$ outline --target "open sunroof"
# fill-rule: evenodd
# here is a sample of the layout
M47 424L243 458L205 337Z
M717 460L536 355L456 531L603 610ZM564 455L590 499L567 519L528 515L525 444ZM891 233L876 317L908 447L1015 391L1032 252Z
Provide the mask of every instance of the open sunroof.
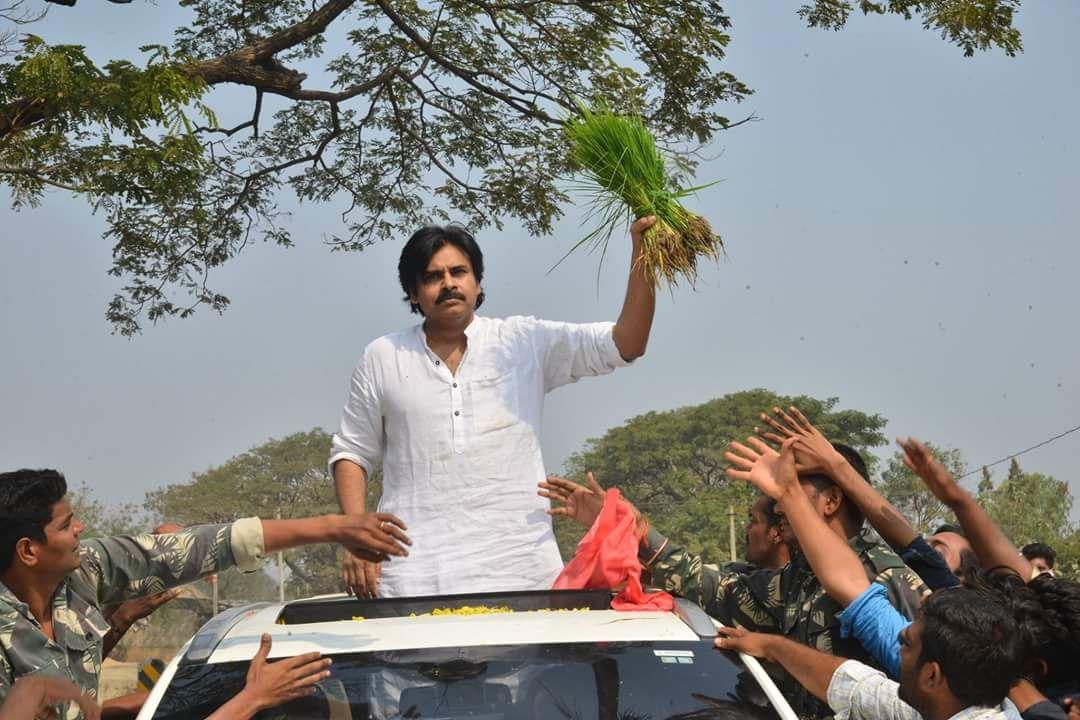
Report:
M457 609L469 606L507 607L514 611L563 610L580 609L605 610L610 608L612 592L604 590L540 590L530 591L503 592L379 599L334 598L297 601L287 604L278 620L286 625L349 620L355 617L375 619L427 614L437 609Z

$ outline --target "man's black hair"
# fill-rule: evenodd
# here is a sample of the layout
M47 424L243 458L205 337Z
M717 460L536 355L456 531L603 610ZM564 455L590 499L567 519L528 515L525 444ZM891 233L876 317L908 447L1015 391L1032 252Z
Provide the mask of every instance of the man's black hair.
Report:
M1026 585L1034 594L1042 611L1040 619L1046 626L1046 644L1034 649L1048 665L1048 673L1044 685L1053 685L1076 679L1076 669L1080 664L1080 584L1044 573L1030 580Z
M483 254L472 235L462 227L454 225L442 226L431 225L423 227L412 235L402 250L398 265L399 281L405 294L405 301L410 303L411 312L423 315L423 311L418 304L411 302L411 296L416 294L418 279L428 266L433 255L447 244L453 245L467 255L478 284L483 280ZM479 309L486 295L481 291L477 297L475 309Z
M869 473L865 462L859 453L853 448L845 444L833 442L832 446L856 471L865 481L869 483ZM844 498L843 502L848 523L857 530L862 528L865 518L863 513L854 502L841 492ZM810 484L820 493L835 485L831 478L825 475L817 474L801 475L799 480Z
M1011 686L1021 674L1029 648L1014 616L998 592L983 592L963 587L950 587L935 591L924 602L921 609L923 625L919 666L927 662L938 662L952 693L964 706L996 706L1002 702Z
M56 470L46 469L36 470L22 469L10 472L0 473L0 575L6 573L14 561L16 543L23 538L29 538L38 542L46 542L45 528L52 519L53 506L65 497L67 488L64 476Z
M956 524L944 523L935 529L932 534L935 535L942 533L953 533L961 536L966 537L965 533L962 527Z
M762 508L765 521L767 527L772 528L777 527L784 517L776 512L777 501L770 497L762 495L765 499Z
M1048 567L1053 569L1056 561L1056 552L1049 545L1039 542L1034 542L1024 546L1021 550L1023 556L1030 561L1036 558L1041 558L1045 560Z
M1058 686L1071 680L1080 661L1080 587L1077 583L1045 574L1027 581L1012 568L998 568L992 571L974 571L964 577L964 586L981 591L997 592L1003 603L1012 613L1028 648L1030 658L1045 663L1045 675L1038 680L1041 687Z
M981 565L974 551L968 548L963 548L959 554L959 562L955 574L958 578L962 580L981 571Z

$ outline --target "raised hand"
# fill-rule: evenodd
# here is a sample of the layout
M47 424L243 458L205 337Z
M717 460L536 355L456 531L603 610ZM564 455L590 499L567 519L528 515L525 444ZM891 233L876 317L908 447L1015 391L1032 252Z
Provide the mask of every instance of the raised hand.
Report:
M921 478L928 488L936 497L947 505L951 505L964 499L967 495L966 491L960 487L949 471L939 462L925 445L913 438L909 437L905 440L898 438L897 442L903 450L905 466Z
M796 467L798 474L827 474L832 476L837 465L847 462L833 447L831 443L805 416L798 408L791 406L788 413L775 405L772 410L776 418L762 412L760 419L774 431L759 433L763 439L779 444L789 438L797 438L794 449Z
M650 215L637 218L631 227L631 236L633 247L639 247L642 241L642 237L647 229L656 223L656 217Z
M776 500L781 500L785 494L798 487L798 479L792 447L796 441L794 437L784 440L779 453L757 437L748 437L746 445L733 440L724 456L733 466L725 471L729 477L750 482L761 492Z
M586 527L591 527L602 508L605 491L596 481L592 473L587 472L585 485L554 475L549 476L538 485L539 489L538 494L552 501L552 507L546 512L552 516L562 516L573 520Z
M342 516L339 532L339 542L352 554L359 558L373 562L387 561L392 556L404 557L409 555L405 545L411 545L411 541L405 533L406 525L393 514L377 512L375 513L362 513Z

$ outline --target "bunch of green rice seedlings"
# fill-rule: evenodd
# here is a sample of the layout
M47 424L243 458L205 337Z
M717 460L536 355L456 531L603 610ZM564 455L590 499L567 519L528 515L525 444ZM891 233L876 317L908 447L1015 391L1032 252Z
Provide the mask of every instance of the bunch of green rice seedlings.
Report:
M718 258L723 250L721 238L713 231L707 220L683 207L680 200L702 188L675 189L669 185L665 161L651 134L639 118L617 115L603 110L595 111L579 106L580 114L569 119L565 126L573 166L588 182L581 187L591 197L590 217L598 220L598 226L570 251L588 243L604 252L612 233L629 220L653 214L657 220L643 235L640 263L655 287L663 280L673 287L681 276L694 283L699 256Z

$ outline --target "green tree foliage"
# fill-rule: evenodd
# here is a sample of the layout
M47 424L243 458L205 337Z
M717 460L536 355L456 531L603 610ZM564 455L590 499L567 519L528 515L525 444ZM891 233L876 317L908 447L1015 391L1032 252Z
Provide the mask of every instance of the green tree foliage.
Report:
M735 508L737 535L742 553L744 519L755 491L745 483L730 481L724 473L727 463L722 456L731 440L746 438L760 423L760 414L774 406L797 405L830 439L854 446L873 466L874 457L866 450L885 444L885 418L877 414L837 409L838 398L821 400L805 396L781 396L762 388L728 395L699 405L639 415L593 440L566 462L569 475L582 480L586 471L592 471L602 486L615 486L651 518L651 522L695 552L701 553L710 561L729 560L729 509ZM580 527L558 520L555 529L564 557L571 557L582 533Z
M1073 531L1070 515L1073 500L1066 483L1044 474L1022 471L1017 460L1013 457L1006 478L990 492L984 503L988 512L1018 547L1031 542L1044 542L1053 546L1065 540Z
M207 274L258 240L289 246L294 239L280 223L279 193L287 187L301 202L345 201L348 208L334 245L357 250L419 223L455 217L476 228L515 217L532 233L547 234L567 199L561 179L571 170L560 128L579 101L641 116L674 152L674 174L692 170L696 149L732 124L717 108L746 98L752 90L722 68L732 22L719 2L476 0L316 0L183 0L191 20L175 30L172 45L145 47L143 57L96 62L80 46L50 44L40 37L24 36L14 58L1 52L17 41L0 29L0 97L0 179L12 189L16 207L35 204L50 187L83 195L106 219L114 260L110 272L125 283L106 311L118 332L136 333L142 320L187 315L203 304L221 312L229 299L207 285ZM1010 54L1019 50L1019 33L1011 26L1016 0L859 2L862 11L917 15L967 52L997 45ZM250 88L251 113L220 126L210 109L216 87ZM802 9L810 25L837 28L845 23L851 3L821 0ZM324 38L330 31L346 38L330 57ZM32 19L13 10L3 17Z
M92 489L84 483L76 488L69 488L68 499L74 514L86 527L81 536L85 538L105 537L136 534L148 532L153 528L151 522L135 503L126 503L116 506L109 506L95 496Z
M869 0L815 0L802 6L798 12L810 26L838 30L845 26L851 14L857 7L865 15L898 15L908 20L918 15L925 29L938 31L945 40L962 48L965 56L972 56L975 51L998 47L1011 57L1022 51L1021 33L1013 25L1014 17L1021 5L1020 0L981 0L977 2L958 2L954 0L887 0L879 3Z
M877 488L912 524L917 530L925 534L931 532L942 523L955 521L947 507L931 493L921 479L904 465L902 452L897 451L890 458L877 483ZM943 449L928 443L929 448L955 478L964 475L965 467L959 449Z
M172 485L147 494L146 506L160 517L183 524L232 521L247 516L295 518L340 512L326 464L332 436L319 428L267 442L202 473L194 474L190 482ZM286 593L292 598L341 591L340 561L337 547L330 545L317 545L284 553L285 563L290 573ZM377 476L369 483L368 494L372 508L381 491ZM230 581L222 574L222 592Z

